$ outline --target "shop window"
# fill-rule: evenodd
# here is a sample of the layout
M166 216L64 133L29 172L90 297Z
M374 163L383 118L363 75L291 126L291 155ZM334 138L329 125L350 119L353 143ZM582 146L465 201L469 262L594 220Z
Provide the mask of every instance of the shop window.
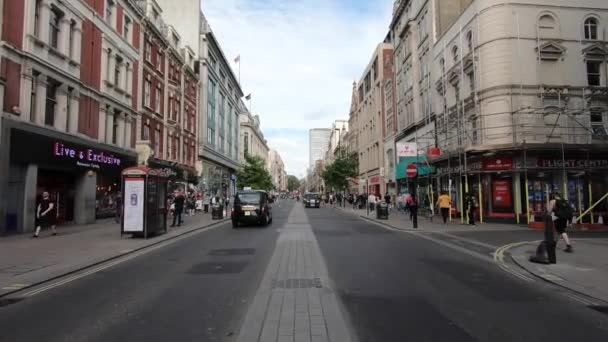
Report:
M63 13L56 6L52 6L50 11L49 34L49 45L57 50L60 37L60 24L63 17Z
M589 18L585 20L584 25L584 36L586 40L597 40L598 38L598 20L594 18Z
M591 86L600 86L601 84L601 76L600 72L601 66L601 62L599 61L587 61L587 73L588 85Z
M60 85L56 80L49 79L47 87L47 93L45 111L45 118L44 123L48 126L52 126L54 125L57 103L57 90Z

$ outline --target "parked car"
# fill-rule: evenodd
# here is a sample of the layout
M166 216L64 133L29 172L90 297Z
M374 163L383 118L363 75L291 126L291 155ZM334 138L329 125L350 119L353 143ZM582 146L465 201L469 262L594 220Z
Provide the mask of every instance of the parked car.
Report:
M237 228L242 224L257 224L266 226L272 223L272 209L270 205L272 202L269 195L265 191L255 190L247 190L245 191L240 191L236 194L231 214L231 217L233 228Z
M320 203L321 199L319 194L317 193L306 193L304 197L304 204L306 208L320 208Z

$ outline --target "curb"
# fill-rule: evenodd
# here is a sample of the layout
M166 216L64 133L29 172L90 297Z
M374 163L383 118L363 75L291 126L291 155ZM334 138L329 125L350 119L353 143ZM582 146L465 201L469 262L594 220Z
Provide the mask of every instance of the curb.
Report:
M503 250L508 253L510 258L513 263L531 275L547 283L552 284L561 288L592 299L598 302L602 303L606 303L606 300L594 296L577 289L570 286L565 285L562 283L552 280L535 273L531 271L527 268L520 262L514 258L512 253L507 251L512 247ZM524 245L518 246L516 247L531 246L535 246L531 243Z
M68 276L75 274L100 265L135 253L160 244L166 242L173 240L177 238L216 226L231 220L228 217L208 224L167 238L162 240L156 241L150 244L110 257L76 269L52 277L35 283L29 284L28 286L4 293L0 294L0 298L3 298L44 284Z
M378 220L362 215L358 215L361 219L374 223L382 225L391 229L394 229L404 231L409 231L413 232L420 231L420 230L412 228L402 228L396 227L385 222Z

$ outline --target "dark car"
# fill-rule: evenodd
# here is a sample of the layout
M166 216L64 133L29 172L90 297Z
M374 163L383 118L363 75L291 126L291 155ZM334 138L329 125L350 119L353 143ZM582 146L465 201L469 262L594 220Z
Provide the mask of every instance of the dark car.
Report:
M272 209L270 205L272 201L269 195L265 191L249 190L244 191L239 191L235 197L231 217L233 228L237 228L242 224L257 224L266 226L272 222Z
M306 193L304 197L304 203L306 208L320 208L320 203L321 199L319 194L317 193Z

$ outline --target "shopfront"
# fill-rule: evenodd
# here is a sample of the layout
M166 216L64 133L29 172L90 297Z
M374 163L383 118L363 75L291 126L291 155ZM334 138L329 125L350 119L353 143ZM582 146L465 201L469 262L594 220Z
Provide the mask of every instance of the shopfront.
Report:
M525 154L521 151L510 151L491 156L468 156L466 170L461 160L456 159L446 160L437 163L436 183L440 191L448 191L453 199L455 210L461 213L466 192L474 195L478 201L478 218L487 221L491 220L517 223L542 222L551 194L557 192L565 196L577 215L581 214L608 192L608 159L583 152L567 151L562 156L561 151L529 151ZM606 222L607 202L605 201L596 205L591 214L584 216L581 222L586 223Z
M203 169L199 184L199 188L204 192L206 199L209 196L219 196L221 197L226 196L230 198L235 194L236 188L236 176L234 171L224 166L207 160L203 161Z
M3 223L5 232L25 232L34 229L34 223L36 204L43 191L48 192L56 208L56 221L58 225L71 223L84 224L94 223L97 217L110 216L115 212L117 193L120 189L120 173L124 168L136 165L136 157L135 153L38 127L15 123L16 127L8 128L8 146L3 146L8 152L9 158L2 162L8 162L8 178L5 186L6 194L11 200L5 202Z

